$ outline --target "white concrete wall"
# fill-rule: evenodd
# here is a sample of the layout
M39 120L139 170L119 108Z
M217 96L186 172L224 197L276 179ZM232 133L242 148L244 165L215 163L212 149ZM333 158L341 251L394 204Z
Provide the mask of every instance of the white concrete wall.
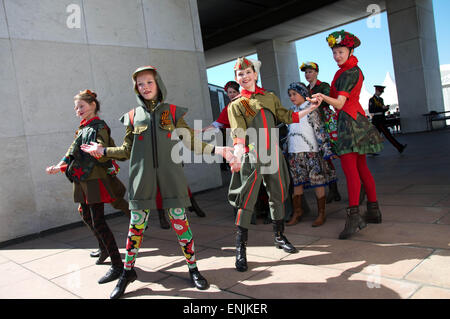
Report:
M117 144L121 144L125 130L117 119L135 105L135 97L132 89L131 74L138 66L151 64L158 68L168 88L168 101L191 109L186 117L188 123L192 124L194 119L201 119L210 124L212 118L196 0L0 0L0 59L2 66L0 77L1 110L0 125L0 147L3 151L0 160L0 242L50 229L80 220L72 199L72 186L63 175L51 176L45 174L45 167L58 162L64 154L73 139L79 120L75 117L73 109L73 97L78 91L89 88L97 92L101 103L101 117L107 121ZM220 186L222 182L218 165L193 164L189 166L188 178L193 192ZM80 28L68 29L66 22L71 13L65 11L70 4L78 5L81 13ZM128 181L128 162L121 163L120 179L127 185ZM107 212L113 211L107 204Z

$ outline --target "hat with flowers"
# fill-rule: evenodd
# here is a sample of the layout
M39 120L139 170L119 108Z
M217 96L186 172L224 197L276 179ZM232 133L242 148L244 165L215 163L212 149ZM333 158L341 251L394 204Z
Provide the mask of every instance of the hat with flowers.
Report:
M318 73L319 71L319 67L317 63L313 62L305 62L300 66L300 70L304 72L307 70L305 69L312 69L317 71Z
M342 31L337 31L330 34L326 39L330 48L333 48L337 46L344 46L353 49L357 47L361 44L360 40L353 34L344 30L340 30Z

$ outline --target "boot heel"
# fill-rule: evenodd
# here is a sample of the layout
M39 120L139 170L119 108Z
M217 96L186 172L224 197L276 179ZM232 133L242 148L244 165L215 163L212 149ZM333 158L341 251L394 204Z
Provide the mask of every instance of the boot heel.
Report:
M367 225L367 223L363 221L361 221L358 226L359 230L360 230L366 227Z

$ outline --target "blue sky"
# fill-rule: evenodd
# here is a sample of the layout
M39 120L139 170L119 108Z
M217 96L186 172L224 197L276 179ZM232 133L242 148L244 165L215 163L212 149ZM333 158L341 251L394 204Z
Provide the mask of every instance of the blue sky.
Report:
M370 93L374 84L382 84L388 71L395 81L395 77L389 35L387 16L385 12L380 15L380 20L379 27L375 27L369 28L367 19L363 19L359 21L297 41L296 44L299 67L303 61L313 61L318 63L320 68L319 79L331 83L333 77L338 68L332 57L331 50L329 49L325 39L327 35L333 31L344 29L355 34L361 39L362 45L355 50L355 56L360 60L359 64L363 71L365 76L365 86ZM450 64L450 43L448 35L450 31L450 0L433 0L436 34L438 45L439 61L441 65L446 64ZM216 85L223 86L227 81L232 80L234 76L233 71L234 61L218 66L214 67L207 70L208 82ZM305 82L304 74L300 71L300 81ZM256 54L249 57L256 58Z

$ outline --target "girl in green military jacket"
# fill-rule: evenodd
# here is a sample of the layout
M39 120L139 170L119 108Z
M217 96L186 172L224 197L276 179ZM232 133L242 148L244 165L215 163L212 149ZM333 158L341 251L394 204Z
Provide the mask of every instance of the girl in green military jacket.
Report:
M165 103L166 89L161 77L153 66L145 66L137 69L132 75L138 106L129 112L124 114L120 120L127 127L123 145L119 147L109 147L105 148L96 143L81 146L83 150L95 156L104 156L101 158L130 159L129 182L129 206L132 214L127 240L124 270L117 285L111 295L112 300L123 295L128 284L134 281L137 277L134 267L138 251L141 245L151 209L167 209L172 226L176 233L188 266L191 280L198 289L207 289L209 283L199 272L197 267L193 236L185 212L185 207L190 206L187 182L183 170L181 161L174 161L172 149L176 149L178 139L172 138L172 134L176 133L190 149L194 150L198 154L219 154L231 160L232 155L229 148L218 147L195 140L194 132L186 123L183 117L188 109Z
M97 264L101 264L109 255L111 259L112 267L108 270L107 274L100 279L98 283L105 283L117 279L122 272L123 268L121 257L114 237L106 222L104 215L104 204L109 203L129 215L128 204L123 198L126 189L117 177L118 167L115 163L108 159L97 159L80 150L80 146L84 143L96 142L105 146L114 146L114 142L110 135L110 130L106 123L97 116L100 106L96 93L86 89L75 96L74 101L76 115L82 119L74 141L61 161L56 165L49 166L46 170L48 174L55 174L63 171L73 184L74 202L79 203L79 211L83 221L92 231L98 241L100 249L98 254L92 253L92 257L98 256Z

